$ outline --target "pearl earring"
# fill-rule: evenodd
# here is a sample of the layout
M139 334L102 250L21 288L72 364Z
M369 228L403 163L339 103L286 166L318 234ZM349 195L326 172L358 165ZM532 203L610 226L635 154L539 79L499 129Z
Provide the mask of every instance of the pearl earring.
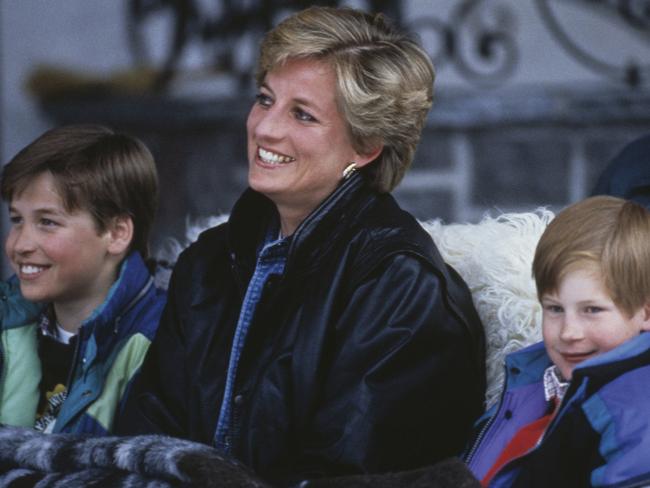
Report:
M353 173L357 171L355 162L351 162L343 171L342 175L344 179L348 179Z

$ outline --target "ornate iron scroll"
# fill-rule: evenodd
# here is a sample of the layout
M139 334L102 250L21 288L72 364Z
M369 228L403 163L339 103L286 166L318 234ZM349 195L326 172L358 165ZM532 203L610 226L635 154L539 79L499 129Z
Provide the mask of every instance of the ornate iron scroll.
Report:
M247 38L252 46L285 14L314 4L336 6L341 2L334 0L313 1L301 0L130 0L128 17L131 49L136 63L156 66L160 71L159 85L162 89L177 72L184 69L182 60L189 44L199 45L208 56L207 69L228 73L240 80L242 88L249 85L253 66L253 60L243 61L238 57L240 43ZM517 42L517 20L513 6L515 1L495 0L457 0L447 20L426 11L415 20L404 19L403 0L368 0L368 10L384 13L420 37L423 45L437 67L451 63L462 77L477 85L493 85L503 82L513 75L520 58ZM533 0L544 24L566 52L578 62L597 74L635 86L646 83L650 77L650 61L634 60L618 65L600 58L577 44L558 18L552 4L574 4L585 12L599 14L611 22L636 33L650 45L650 0ZM156 21L163 38L155 42L147 38L147 25ZM158 47L158 56L152 55L153 47Z

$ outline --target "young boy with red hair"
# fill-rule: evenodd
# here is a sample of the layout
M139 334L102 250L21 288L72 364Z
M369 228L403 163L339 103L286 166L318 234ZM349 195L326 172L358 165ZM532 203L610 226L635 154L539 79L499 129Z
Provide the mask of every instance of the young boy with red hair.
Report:
M483 417L475 443L465 458L470 468L485 487L527 487L638 486L650 481L650 415L650 334L645 333L650 329L650 212L641 205L613 197L599 196L586 199L561 211L543 233L535 253L533 272L542 309L543 342L509 355L506 360L506 383L501 401Z

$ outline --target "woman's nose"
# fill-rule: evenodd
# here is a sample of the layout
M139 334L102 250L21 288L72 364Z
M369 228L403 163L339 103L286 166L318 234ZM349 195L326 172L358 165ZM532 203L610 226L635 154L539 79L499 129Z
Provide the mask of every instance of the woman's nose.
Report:
M282 139L286 125L281 113L276 107L272 107L265 110L258 110L256 114L252 114L253 122L252 128L257 139L276 140Z

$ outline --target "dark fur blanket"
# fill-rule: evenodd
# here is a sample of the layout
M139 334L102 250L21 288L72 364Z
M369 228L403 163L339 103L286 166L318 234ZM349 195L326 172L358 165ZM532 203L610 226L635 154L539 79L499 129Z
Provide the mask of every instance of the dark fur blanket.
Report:
M217 450L205 445L164 436L150 435L127 437L85 437L66 434L43 434L30 429L0 426L0 487L78 488L95 487L161 488L178 487L272 488L258 478L247 468L234 460L222 457ZM460 460L451 459L417 470L377 475L361 475L313 480L300 485L315 488L480 488L480 484Z
M263 488L268 486L253 475L247 468L232 460L222 457L216 450L204 445L168 437L151 435L130 437L82 437L64 434L44 434L28 429L1 427L0 432L0 486L25 487L29 486L48 487L143 487L152 488L196 486L202 487Z

